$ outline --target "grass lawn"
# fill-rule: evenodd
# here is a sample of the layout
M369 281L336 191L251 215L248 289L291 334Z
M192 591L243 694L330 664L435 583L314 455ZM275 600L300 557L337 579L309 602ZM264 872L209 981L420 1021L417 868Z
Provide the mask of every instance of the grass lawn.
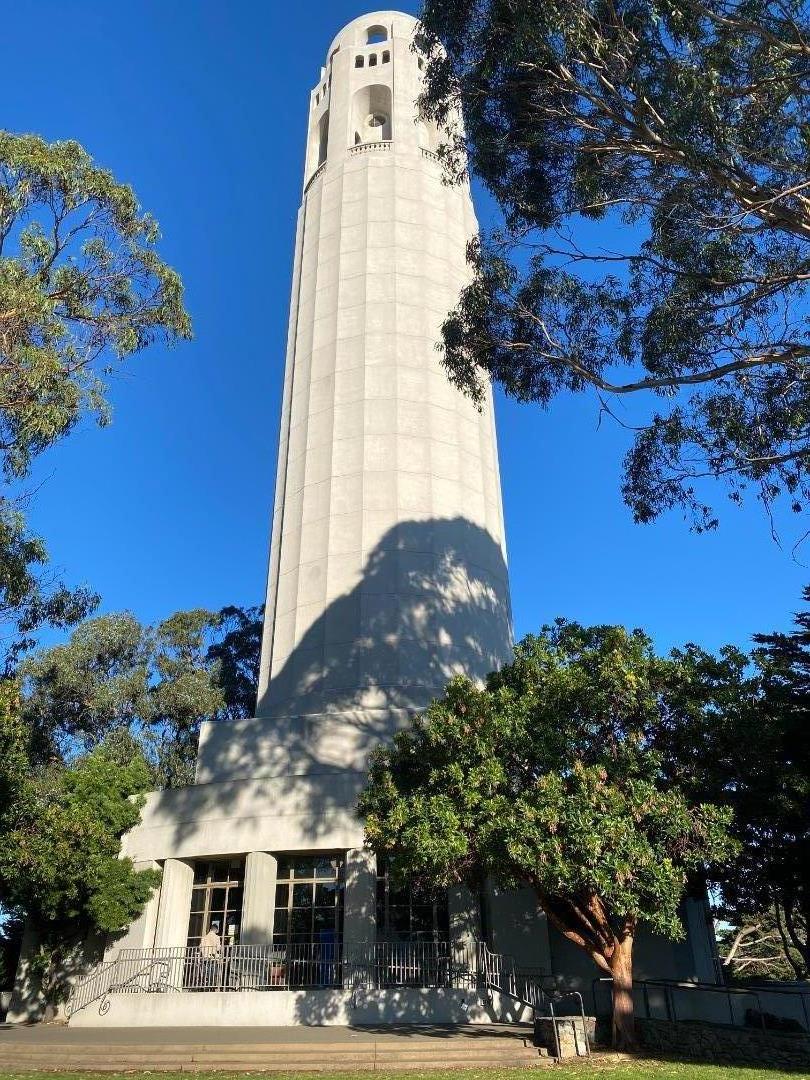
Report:
M435 1080L527 1080L528 1069L490 1069L370 1072L276 1072L272 1073L250 1072L122 1072L110 1073L88 1072L5 1072L0 1065L0 1080L54 1080L55 1075L74 1080L190 1080L190 1075L196 1080L248 1080L261 1077L265 1080L355 1080ZM547 1069L537 1069L538 1080L584 1080L603 1073L612 1080L641 1080L648 1077L654 1080L802 1080L810 1080L810 1070L788 1071L727 1065L715 1065L647 1060L627 1061L605 1057L588 1064L580 1063L564 1064Z

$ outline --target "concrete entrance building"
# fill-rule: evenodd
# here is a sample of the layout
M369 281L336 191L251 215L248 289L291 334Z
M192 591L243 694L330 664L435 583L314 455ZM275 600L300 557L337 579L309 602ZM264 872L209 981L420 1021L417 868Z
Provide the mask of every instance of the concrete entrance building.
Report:
M104 965L78 987L70 1023L110 1025L344 1023L366 1020L491 1021L514 1007L480 990L481 941L496 953L519 956L522 967L589 988L597 969L547 925L530 892L436 895L395 889L367 849L355 807L368 751L440 692L454 672L481 678L510 656L511 630L502 510L492 401L479 411L448 383L434 346L467 274L464 248L477 228L469 188L444 186L436 154L437 132L416 118L422 61L411 45L415 19L386 10L353 21L336 36L310 97L303 198L298 217L260 684L255 719L204 724L194 786L150 794L139 826L124 839L124 852L140 866L162 867L162 885L136 923L107 949ZM681 945L641 938L638 948L639 975L713 980L712 938L701 904L687 904L689 936Z

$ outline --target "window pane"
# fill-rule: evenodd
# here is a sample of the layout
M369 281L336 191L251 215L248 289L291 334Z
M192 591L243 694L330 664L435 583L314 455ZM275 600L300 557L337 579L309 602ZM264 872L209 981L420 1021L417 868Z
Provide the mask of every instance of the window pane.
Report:
M195 863L194 874L194 880L195 884L205 883L208 878L208 873L209 863L206 861L199 861Z
M389 907L389 929L395 932L407 932L409 929L409 911L408 907Z
M337 875L337 866L338 860L330 856L324 856L314 859L314 876L321 878L335 878Z
M219 861L212 864L211 875L211 880L217 882L227 881L229 877L228 868L228 864L223 861Z
M276 889L275 903L276 907L287 907L289 900L289 885L285 884L277 884Z
M243 899L243 892L241 887L229 888L227 900L227 909L232 912L241 912Z
M314 876L313 869L314 859L311 857L297 856L294 861L294 874L296 878L311 878Z
M321 906L334 905L337 894L337 883L318 883L315 887L315 906Z
M449 911L446 897L442 902L437 903L436 908L436 916L437 928L439 935L445 938L449 937Z
M413 906L411 910L411 929L415 932L431 931L433 928L433 908L426 906Z
M203 911L205 906L206 890L203 888L196 888L192 890L191 909L192 912L199 912Z
M274 925L274 935L277 934L286 935L288 924L288 913L286 908L280 908L275 910Z
M334 930L336 912L334 907L330 908L316 908L314 911L314 928L315 932L326 930Z
M302 938L308 938L311 931L311 909L293 909L290 914L289 929L291 937Z
M313 887L311 883L293 884L293 894L292 903L294 908L312 906L313 900Z
M225 910L227 890L223 888L216 888L211 890L211 898L210 902L211 908L220 911Z
M188 934L188 938L199 938L202 933L203 916L200 914L192 914L189 921Z
M291 876L292 864L289 856L281 856L278 858L277 869L277 879L289 879Z
M395 905L407 905L410 901L410 891L407 885L401 887L397 887L393 884L389 884L389 903Z

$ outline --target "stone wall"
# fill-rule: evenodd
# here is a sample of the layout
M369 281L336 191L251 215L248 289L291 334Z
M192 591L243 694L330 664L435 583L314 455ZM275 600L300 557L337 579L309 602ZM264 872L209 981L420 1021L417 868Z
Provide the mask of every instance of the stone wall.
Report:
M534 1045L546 1049L551 1056L562 1058L586 1056L595 1043L596 1033L596 1017L587 1017L583 1018L578 1016L562 1016L555 1020L550 1017L542 1016L534 1018Z
M810 1035L771 1032L758 1029L709 1024L696 1021L671 1022L667 1020L636 1018L636 1027L639 1040L646 1049L657 1054L669 1054L707 1061L761 1064L776 1067L810 1066Z

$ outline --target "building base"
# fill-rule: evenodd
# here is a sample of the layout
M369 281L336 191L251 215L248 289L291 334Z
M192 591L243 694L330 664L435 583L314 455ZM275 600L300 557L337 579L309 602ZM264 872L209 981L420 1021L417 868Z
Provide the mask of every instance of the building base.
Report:
M287 991L259 991L164 994L112 993L100 1003L78 1012L70 1019L70 1028L88 1027L267 1027L300 1025L337 1026L372 1024L490 1024L501 1020L496 1003L489 1005L476 990L442 988L403 988L394 990L350 990L334 989Z

